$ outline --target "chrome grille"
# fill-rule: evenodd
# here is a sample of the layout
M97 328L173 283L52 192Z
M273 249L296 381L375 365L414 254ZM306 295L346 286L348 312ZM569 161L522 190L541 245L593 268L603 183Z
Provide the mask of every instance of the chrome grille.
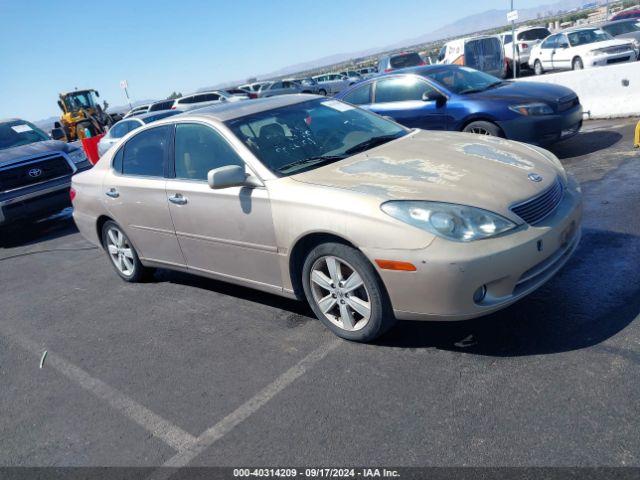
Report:
M57 178L72 174L73 170L68 161L60 153L52 156L37 158L0 168L0 191L4 192L14 190Z
M553 184L540 194L526 201L511 207L511 211L517 215L529 224L535 224L541 221L554 211L562 199L564 190L561 180L557 177Z

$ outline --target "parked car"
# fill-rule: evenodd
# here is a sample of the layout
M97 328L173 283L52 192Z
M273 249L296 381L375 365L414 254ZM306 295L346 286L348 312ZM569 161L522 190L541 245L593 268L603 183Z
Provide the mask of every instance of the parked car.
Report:
M340 75L347 77L350 82L354 82L354 83L359 81L363 78L362 77L358 72L351 70L346 70L348 71L344 71L340 72Z
M82 148L72 144L50 139L46 133L30 122L16 118L0 121L0 228L10 224L37 220L62 210L70 205L69 190L72 174L92 168Z
M376 68L374 67L366 67L358 70L357 71L360 75L360 76L364 78L368 78L378 73Z
M531 49L552 33L545 27L523 27L515 30L515 51L516 69L529 68L529 60ZM504 56L507 63L507 75L512 76L514 45L511 32L506 32L500 35L503 43Z
M257 98L262 98L276 96L280 95L301 93L306 90L306 93L311 93L310 89L305 89L298 81L286 79L288 80L280 80L271 82L263 85L257 93Z
M574 29L551 35L541 43L533 47L529 61L533 66L535 72L538 76L546 71L563 70L576 70L636 60L636 53L630 41L614 39L610 34L596 27Z
M318 88L317 92L321 95L334 95L356 82L351 81L346 77L337 73L330 73L312 77L317 83Z
M146 113L149 109L151 105L152 104L145 104L133 108L126 113L123 118L127 118L138 114Z
M272 82L266 81L262 81L260 82L255 82L242 85L239 85L237 88L247 91L247 92L257 94L257 93L263 85L271 83ZM256 97L250 97L253 98L258 98Z
M318 82L312 78L308 77L307 78L303 78L296 80L301 84L303 88L302 93L308 93L319 94L319 87Z
M412 130L339 101L304 95L289 95L202 109L140 128L104 156L92 170L73 177L74 218L82 235L105 251L117 274L127 282L140 281L155 267L187 271L293 298L306 299L319 319L338 336L356 341L371 341L391 327L396 319L447 320L475 318L503 308L539 288L563 266L579 244L581 219L581 194L576 180L566 174L556 156L542 149L490 137Z
M533 144L546 145L568 138L578 133L582 123L582 108L576 94L566 87L535 82L520 82L504 81L485 73L468 68L451 65L435 65L401 70L364 81L342 92L337 98L395 120L408 127L432 130L451 130L503 137Z
M221 90L214 90L216 91L200 92L184 96L175 100L174 105L170 108L183 111L226 102L232 102L245 100L245 99L227 94Z
M629 10L624 10L618 13L611 18L612 21L626 19L640 19L640 9L627 9Z
M173 106L175 102L175 99L166 99L164 100L158 101L151 104L149 108L148 112L153 112L165 110L170 110Z
M128 118L122 120L113 125L105 135L98 141L98 153L101 157L110 148L128 133L148 123L181 113L179 110L166 110L162 111L151 112Z
M377 71L381 73L385 72L389 72L396 69L425 65L424 61L417 52L403 52L384 56L379 59L377 67Z
M438 64L451 64L469 67L487 73L496 77L503 78L506 74L506 63L504 59L504 52L502 42L498 36L478 36L459 39L448 42L442 47L438 55Z
M624 40L628 40L632 42L635 50L637 59L640 55L640 19L624 19L622 20L612 21L601 25L600 28L616 39Z
M231 88L223 90L228 94L228 95L241 98L246 99L250 98L249 93L248 91L238 88Z

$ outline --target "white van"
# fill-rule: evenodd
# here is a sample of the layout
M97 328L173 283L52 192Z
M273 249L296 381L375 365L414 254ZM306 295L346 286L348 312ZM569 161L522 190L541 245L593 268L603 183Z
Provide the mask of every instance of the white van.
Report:
M506 71L506 66L503 48L501 39L497 36L477 36L453 40L445 44L440 51L438 57L438 63L445 64L453 64L467 66L490 74L500 78L504 78Z

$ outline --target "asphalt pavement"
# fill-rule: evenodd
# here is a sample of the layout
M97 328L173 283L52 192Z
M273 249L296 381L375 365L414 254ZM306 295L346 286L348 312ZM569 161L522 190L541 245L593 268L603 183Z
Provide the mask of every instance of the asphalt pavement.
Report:
M585 201L583 236L579 249L562 271L542 288L506 310L478 320L446 323L403 322L373 345L361 345L337 339L316 320L304 304L244 288L180 273L159 270L152 282L130 285L118 279L103 252L93 248L78 234L68 213L4 235L0 244L0 466L220 466L368 466L640 466L640 152L633 149L633 120L587 121L581 134L551 148L582 185Z

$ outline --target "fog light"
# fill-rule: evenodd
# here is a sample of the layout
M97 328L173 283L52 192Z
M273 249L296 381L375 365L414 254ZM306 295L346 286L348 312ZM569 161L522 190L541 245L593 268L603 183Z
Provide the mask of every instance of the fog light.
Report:
M473 298L474 302L478 304L482 302L483 301L485 297L487 292L487 288L486 285L483 285L477 289L474 293Z

